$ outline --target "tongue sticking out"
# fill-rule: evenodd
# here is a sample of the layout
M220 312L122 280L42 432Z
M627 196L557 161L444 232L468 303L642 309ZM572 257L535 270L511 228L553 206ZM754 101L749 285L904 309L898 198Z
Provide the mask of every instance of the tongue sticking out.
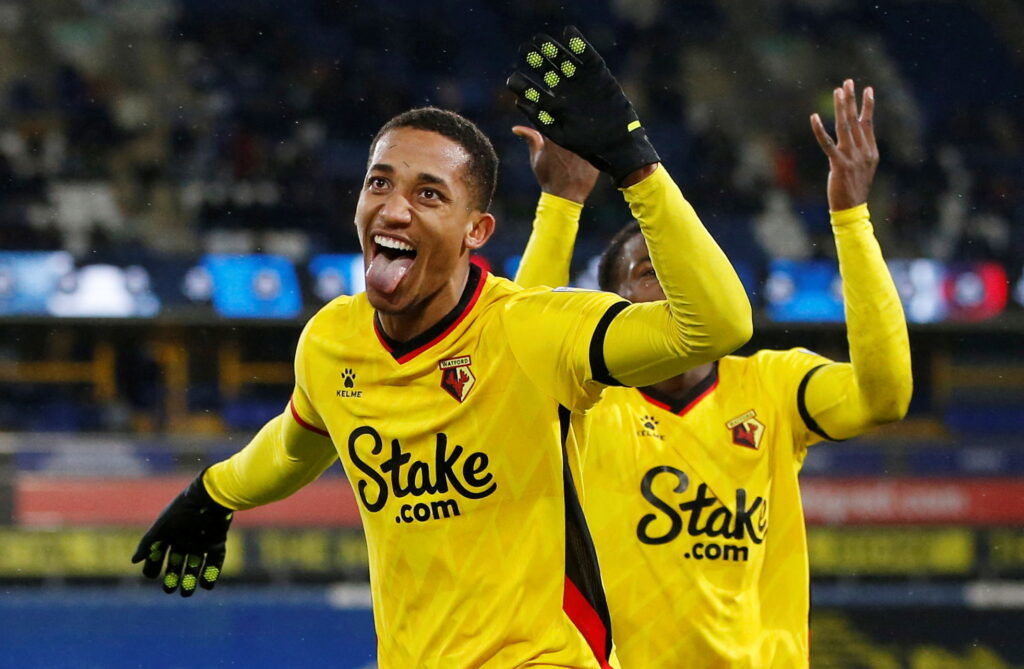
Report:
M400 256L390 260L384 253L379 253L372 259L365 276L367 285L382 293L389 295L394 292L414 261L414 257L406 256Z

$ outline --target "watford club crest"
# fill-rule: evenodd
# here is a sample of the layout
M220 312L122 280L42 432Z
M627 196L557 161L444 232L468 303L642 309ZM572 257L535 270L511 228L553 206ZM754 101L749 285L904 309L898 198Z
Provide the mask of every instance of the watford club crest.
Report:
M439 368L442 372L440 386L460 403L464 401L476 383L476 379L471 369L471 359L469 355L440 361Z
M731 432L732 438L732 442L737 445L757 450L759 448L765 429L765 425L756 418L756 413L753 409L743 414L726 422L726 426Z

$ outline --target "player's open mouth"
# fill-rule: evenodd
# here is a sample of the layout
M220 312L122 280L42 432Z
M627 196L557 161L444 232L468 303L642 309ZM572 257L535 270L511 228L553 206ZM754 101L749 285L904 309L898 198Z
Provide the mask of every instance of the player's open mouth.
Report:
M416 250L411 243L393 236L380 234L375 234L372 239L372 257L366 272L366 279L367 285L384 294L389 295L395 291L414 262L417 254Z

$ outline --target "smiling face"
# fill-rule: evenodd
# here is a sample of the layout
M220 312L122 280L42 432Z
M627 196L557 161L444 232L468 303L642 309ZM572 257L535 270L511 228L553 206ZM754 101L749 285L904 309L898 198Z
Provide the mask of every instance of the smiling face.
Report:
M367 295L374 308L387 315L419 312L440 296L453 294L457 300L467 276L470 252L482 246L493 232L494 217L477 209L477 198L466 178L470 156L462 145L436 132L400 126L382 135L374 147L356 211L355 222L364 257Z
M634 303L666 300L665 295L656 275L650 256L646 241L642 234L637 233L628 239L623 245L621 253L617 260L615 272L616 281L615 292Z

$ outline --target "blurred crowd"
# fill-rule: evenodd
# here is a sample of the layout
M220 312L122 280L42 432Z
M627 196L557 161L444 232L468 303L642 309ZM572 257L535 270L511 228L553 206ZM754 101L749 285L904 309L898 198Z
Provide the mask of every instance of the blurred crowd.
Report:
M626 87L670 170L729 254L759 268L771 258L811 258L831 253L825 192L827 166L806 121L813 110L831 117L831 89L848 76L875 87L882 162L870 205L889 256L1000 261L1016 276L1024 259L1024 30L1023 9L1013 2L857 2L853 0L599 0L578 8L549 0L362 3L358 0L145 0L36 0L0 4L0 250L68 249L78 257L112 262L198 253L266 251L301 259L314 252L355 250L357 245L350 221L372 135L387 118L409 107L431 104L458 110L489 132L503 161L495 210L501 229L490 251L498 256L519 252L528 232L537 190L521 143L508 129L520 120L503 86L521 40L574 21L592 39ZM581 247L596 251L629 215L608 184L592 197Z

